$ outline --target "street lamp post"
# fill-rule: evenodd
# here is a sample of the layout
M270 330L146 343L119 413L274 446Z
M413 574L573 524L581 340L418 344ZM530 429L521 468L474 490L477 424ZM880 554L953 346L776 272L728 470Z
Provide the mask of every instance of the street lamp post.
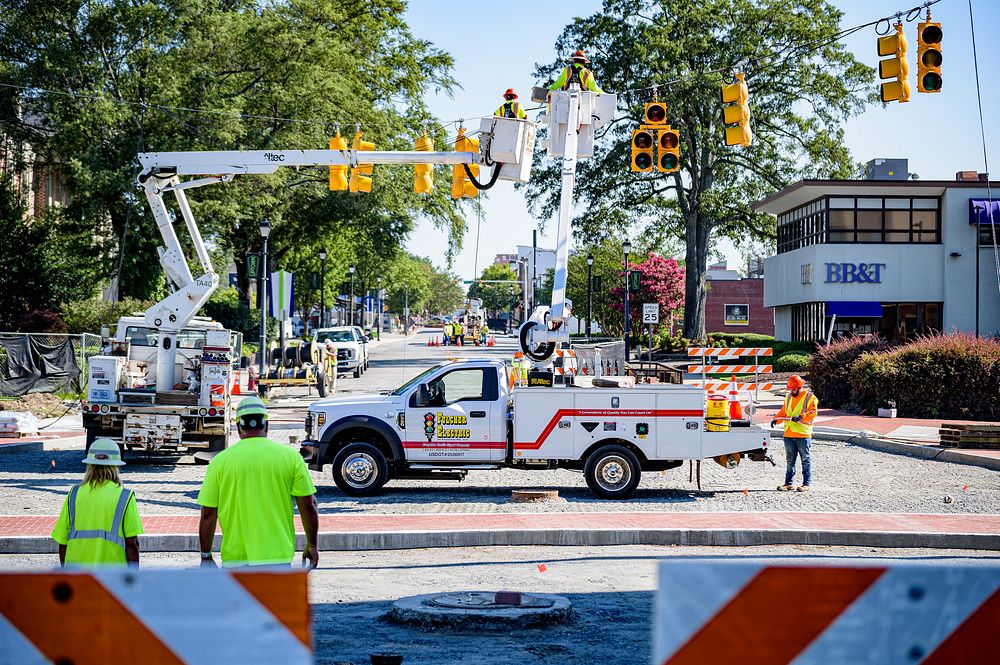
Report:
M508 335L512 330L513 319L512 321L514 302L514 290L512 285L509 288L508 312L507 323L507 331Z
M321 306L320 327L326 327L325 287L325 264L328 255L326 249L320 249L319 256L321 263Z
M382 306L382 277L380 274L377 278L377 284L378 288L376 294L376 339L380 338L381 330Z
M630 321L629 298L629 257L632 247L630 241L626 240L623 244L623 248L625 261L625 284L624 307L624 312L625 330L624 334L625 348L625 362L628 362L630 358Z
M258 358L259 378L266 378L266 336L268 267L267 258L268 239L271 229L269 222L266 218L261 221L259 228L260 234L263 240L263 247L261 260L260 277L262 286L260 308L260 333ZM264 387L261 385L261 393Z
M409 317L408 294L408 284L404 284L404 299L403 316L404 320L403 323L403 327L404 337L409 336Z
M591 335L592 301L592 288L593 284L592 279L592 266L594 262L594 258L593 255L588 253L586 258L587 268L587 310L586 335L589 341Z
M349 309L349 321L348 325L352 326L355 324L354 305L354 275L357 267L353 264L349 264L350 282Z

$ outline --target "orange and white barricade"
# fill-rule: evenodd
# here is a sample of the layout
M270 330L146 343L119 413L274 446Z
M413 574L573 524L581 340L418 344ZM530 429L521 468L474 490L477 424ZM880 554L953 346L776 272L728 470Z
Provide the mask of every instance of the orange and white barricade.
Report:
M927 665L1000 662L995 640L996 625L1000 617L1000 566L892 565L763 565L717 562L666 562L661 563L653 626L653 664L676 665L719 663L854 665L860 663L909 663Z
M193 664L220 665L251 663L313 663L306 571L232 571L216 569L144 570L117 567L79 571L0 573L0 663L96 663Z
M576 351L567 349L565 350L555 350L556 358L561 358L561 366L553 366L553 372L556 375L575 376L578 372L578 365Z

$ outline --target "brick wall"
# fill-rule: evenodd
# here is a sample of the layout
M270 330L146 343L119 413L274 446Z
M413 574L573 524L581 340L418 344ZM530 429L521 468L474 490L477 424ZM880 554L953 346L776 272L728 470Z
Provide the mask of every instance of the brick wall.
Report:
M763 306L763 279L743 279L739 280L709 280L706 304L706 332L749 332L770 335L775 333L773 310ZM736 305L749 305L749 325L724 326L724 309L725 304Z

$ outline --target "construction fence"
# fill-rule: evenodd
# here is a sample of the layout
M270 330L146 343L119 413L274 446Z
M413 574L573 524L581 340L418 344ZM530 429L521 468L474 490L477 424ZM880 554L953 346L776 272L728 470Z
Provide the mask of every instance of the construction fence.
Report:
M86 369L89 358L100 353L101 340L100 336L87 333L77 334L21 333L0 333L0 397L18 397L29 393L48 392L63 392L80 390L86 379Z

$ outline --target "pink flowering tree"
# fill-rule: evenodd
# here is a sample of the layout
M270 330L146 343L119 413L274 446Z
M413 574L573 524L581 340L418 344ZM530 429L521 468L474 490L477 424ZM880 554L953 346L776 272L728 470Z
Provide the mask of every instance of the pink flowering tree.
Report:
M669 319L669 315L678 311L683 307L685 291L685 271L675 258L666 258L651 252L646 259L639 263L630 265L630 271L635 270L642 273L641 291L630 295L630 312L631 334L635 335L641 331L642 307L644 303L658 303L660 307L660 321L663 326ZM611 306L619 312L624 312L624 287L619 287L611 290ZM624 282L624 264L620 276Z

